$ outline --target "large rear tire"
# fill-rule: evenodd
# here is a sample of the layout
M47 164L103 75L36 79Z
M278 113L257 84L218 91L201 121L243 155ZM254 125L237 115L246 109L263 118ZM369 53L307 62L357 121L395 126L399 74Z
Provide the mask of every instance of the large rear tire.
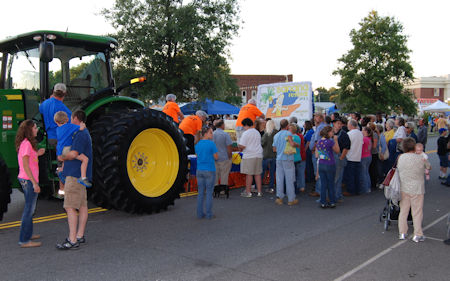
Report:
M8 205L11 201L12 185L10 178L10 174L8 170L8 168L5 162L0 157L0 222L3 218L3 214L7 212L8 206Z
M112 208L134 213L145 213L158 212L162 209L167 209L168 205L173 205L183 188L186 181L187 167L187 156L186 147L183 135L171 118L161 112L149 109L138 109L130 111L108 114L97 119L91 128L93 144L93 161L94 166L93 185L91 197L95 203L103 207Z

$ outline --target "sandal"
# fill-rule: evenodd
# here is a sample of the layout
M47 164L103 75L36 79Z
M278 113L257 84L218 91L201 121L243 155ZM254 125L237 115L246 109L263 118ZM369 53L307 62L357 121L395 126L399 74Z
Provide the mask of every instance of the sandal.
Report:
M56 248L60 250L67 250L74 249L78 249L80 245L78 241L74 243L72 243L67 237L66 239L63 243L59 244L56 245Z
M85 236L84 236L80 238L77 237L77 241L79 244L83 243L87 243L86 242Z

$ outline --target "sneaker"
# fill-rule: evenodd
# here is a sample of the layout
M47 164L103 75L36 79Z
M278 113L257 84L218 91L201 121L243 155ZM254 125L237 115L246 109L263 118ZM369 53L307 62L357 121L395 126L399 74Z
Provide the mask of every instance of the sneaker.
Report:
M248 193L244 191L244 192L241 193L241 196L244 197L248 198L252 197L252 193Z
M326 204L320 204L320 206L323 210L324 209L328 207Z
M87 188L90 188L92 185L88 180L87 178L80 178L76 181L79 183L83 185Z
M29 241L28 243L24 243L19 246L22 248L26 248L39 247L43 244L40 242Z
M274 193L274 189L272 188L267 188L265 191L269 193Z
M332 203L331 205L330 203L328 207L331 208L335 208L336 206L336 204Z
M288 202L289 207L290 206L295 205L299 203L298 199L294 199L293 201Z
M77 236L77 242L81 244L82 243L86 243L86 240L84 235L83 237L79 238Z
M400 232L399 237L398 239L401 240L405 240L407 237L407 235L402 233L401 234Z
M447 239L442 242L446 244L446 245L450 245L450 239Z
M283 200L281 198L277 198L275 201L276 204L279 205L283 205Z
M78 249L80 245L80 243L78 242L72 243L67 237L66 239L63 243L59 244L56 245L56 248L60 250L67 250Z
M412 241L416 242L416 243L420 242L424 242L425 241L425 237L423 236L414 235L414 238L413 236Z
M258 192L257 197L262 197L264 195L260 192Z

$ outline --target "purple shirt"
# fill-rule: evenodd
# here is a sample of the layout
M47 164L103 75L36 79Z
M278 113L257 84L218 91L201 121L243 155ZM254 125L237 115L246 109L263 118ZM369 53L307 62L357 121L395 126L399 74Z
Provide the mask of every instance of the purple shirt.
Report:
M319 156L319 164L334 165L335 165L335 162L333 152L334 140L332 139L321 139L317 142L316 146Z

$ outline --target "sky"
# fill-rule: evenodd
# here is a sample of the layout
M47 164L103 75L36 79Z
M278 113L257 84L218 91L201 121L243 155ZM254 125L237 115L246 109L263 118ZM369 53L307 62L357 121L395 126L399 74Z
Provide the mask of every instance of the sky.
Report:
M412 51L410 61L414 69L415 77L440 76L450 74L450 43L448 14L450 10L450 1L446 0L332 0L241 0L241 17L243 21L239 34L233 41L229 48L231 56L230 63L232 74L275 74L280 75L293 74L295 81L311 81L314 88L322 86L327 88L336 86L340 78L331 74L338 67L337 60L351 48L349 33L354 28L358 28L361 21L373 9L378 11L380 15L393 17L404 25L404 32L408 37L408 46ZM114 32L113 28L99 13L102 8L109 8L114 4L114 0L14 0L2 4L2 15L0 19L0 39L26 32L41 29L57 30L100 35Z

